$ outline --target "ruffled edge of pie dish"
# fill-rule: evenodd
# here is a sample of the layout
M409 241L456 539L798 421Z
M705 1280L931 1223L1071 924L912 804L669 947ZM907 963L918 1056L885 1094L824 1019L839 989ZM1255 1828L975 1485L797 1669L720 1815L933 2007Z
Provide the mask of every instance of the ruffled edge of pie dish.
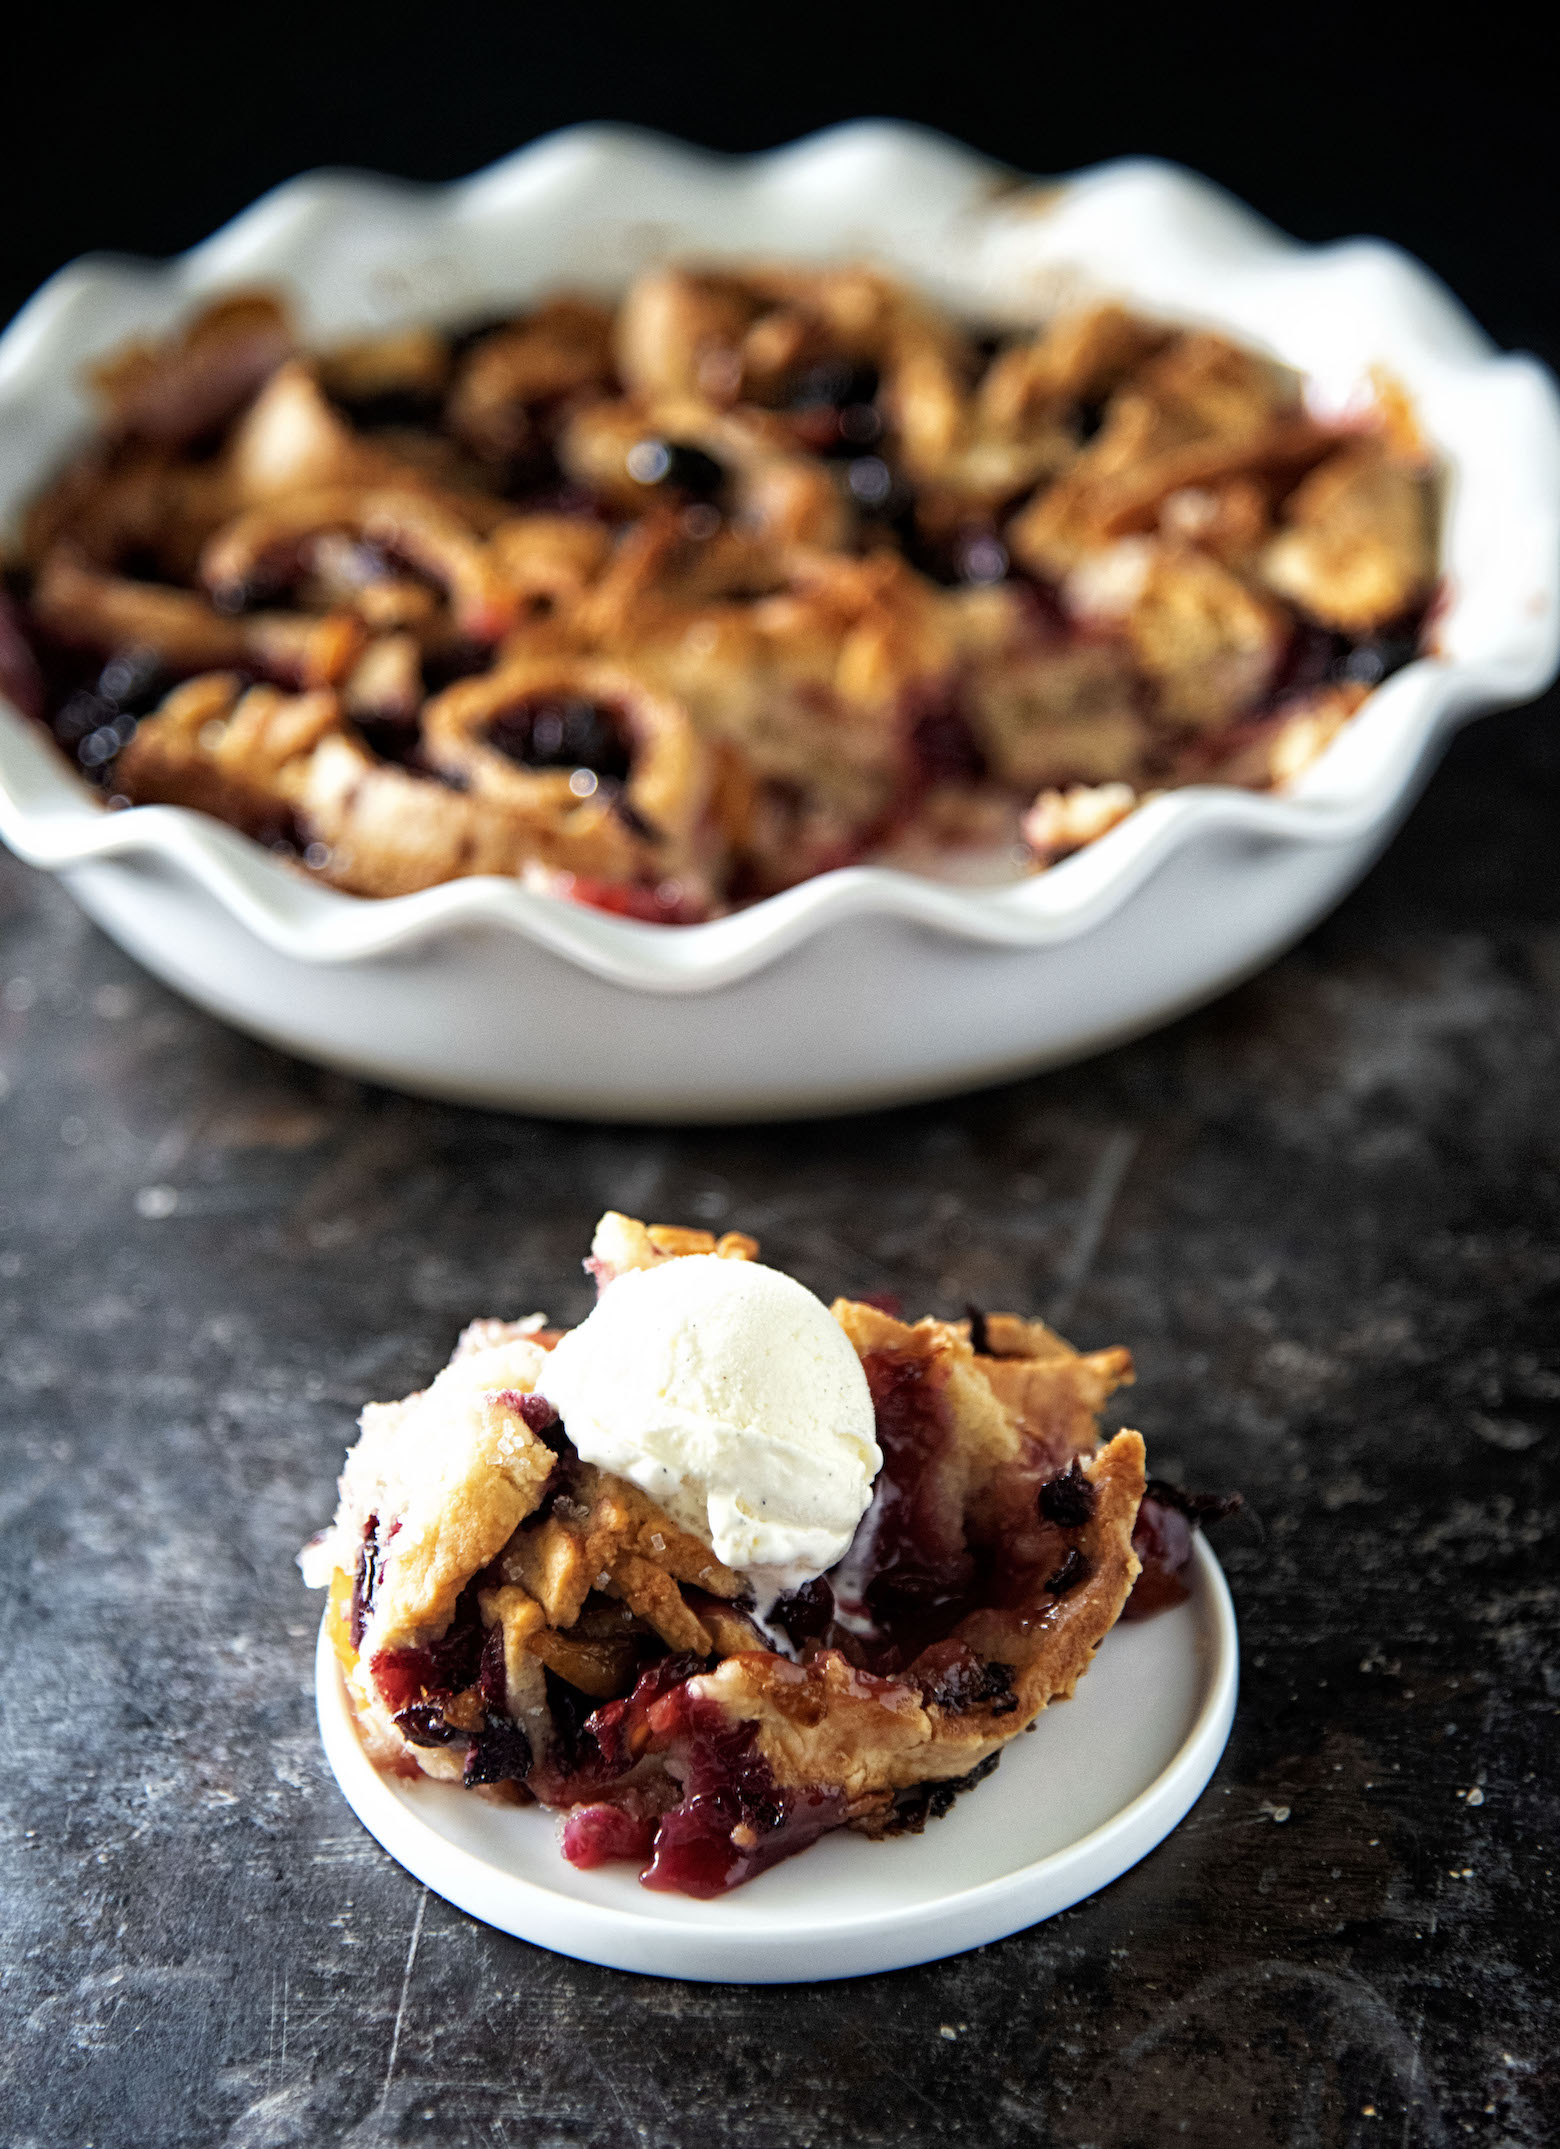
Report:
M468 180L432 189L328 171L282 185L190 253L166 264L88 258L51 279L0 338L0 508L14 510L86 425L76 378L85 360L133 334L157 330L207 294L261 280L288 284L311 332L330 335L410 317L455 319L569 277L619 284L642 260L666 251L776 249L818 254L874 253L954 301L1035 302L1089 285L1266 343L1319 379L1363 370L1365 350L1405 382L1449 472L1436 646L1383 685L1286 795L1204 785L1161 795L1048 872L998 888L963 887L876 865L827 872L726 918L675 928L622 919L494 878L467 878L391 899L361 899L309 882L234 829L183 807L153 806L108 813L38 728L0 702L0 836L25 861L54 872L109 859L141 859L182 873L273 951L320 966L370 962L475 926L511 933L614 985L676 995L732 985L845 919L892 917L977 946L1035 949L1076 938L1116 909L1173 855L1195 846L1333 847L1388 833L1438 748L1461 720L1542 692L1560 663L1560 404L1550 374L1532 358L1499 355L1428 270L1379 241L1301 248L1204 180L1168 164L1128 159L1045 185L1025 181L923 129L865 121L757 157L724 159L636 130L584 126L550 136Z

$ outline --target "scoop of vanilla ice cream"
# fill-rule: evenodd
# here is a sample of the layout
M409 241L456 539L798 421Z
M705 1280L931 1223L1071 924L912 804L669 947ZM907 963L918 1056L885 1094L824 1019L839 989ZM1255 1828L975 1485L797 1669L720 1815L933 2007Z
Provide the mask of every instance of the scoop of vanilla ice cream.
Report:
M537 1383L583 1458L634 1482L730 1567L751 1577L762 1613L780 1593L818 1576L842 1557L869 1502L881 1460L869 1388L858 1355L823 1303L794 1279L757 1263L711 1255L686 1256L620 1276L608 1286L593 1312L550 1353Z

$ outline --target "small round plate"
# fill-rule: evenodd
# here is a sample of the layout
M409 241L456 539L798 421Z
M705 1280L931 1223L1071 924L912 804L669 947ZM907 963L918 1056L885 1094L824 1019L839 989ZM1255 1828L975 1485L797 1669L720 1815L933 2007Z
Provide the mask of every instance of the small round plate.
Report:
M643 1890L627 1864L580 1871L562 1859L556 1817L540 1807L503 1807L436 1781L405 1782L379 1774L362 1750L337 1662L322 1623L317 1655L317 1703L325 1750L346 1800L382 1846L427 1886L469 1914L523 1939L582 1960L639 1973L715 1982L809 1982L898 1969L986 1944L1049 1917L1118 1878L1165 1838L1198 1798L1223 1752L1234 1714L1238 1650L1233 1604L1216 1559L1198 1538L1191 1600L1171 1612L1112 1630L1070 1704L1054 1706L1006 1750L997 1772L922 1834L874 1843L843 1830L722 1898L707 1902Z

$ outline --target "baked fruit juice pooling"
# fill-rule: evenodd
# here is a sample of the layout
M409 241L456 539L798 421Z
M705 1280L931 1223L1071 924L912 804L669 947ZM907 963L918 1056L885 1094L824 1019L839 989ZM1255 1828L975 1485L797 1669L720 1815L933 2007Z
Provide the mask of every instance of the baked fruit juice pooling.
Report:
M1173 1506L1145 1498L1143 1441L1133 1431L1100 1440L1099 1407L1131 1371L1125 1350L1079 1354L1039 1323L1001 1314L908 1324L880 1306L841 1299L829 1310L791 1279L759 1265L751 1239L644 1225L610 1212L598 1226L589 1263L601 1289L596 1312L566 1335L543 1320L474 1322L427 1391L365 1410L333 1524L300 1555L307 1579L330 1589L329 1625L365 1748L379 1767L561 1812L563 1854L580 1864L631 1859L648 1887L718 1894L842 1825L875 1836L921 1828L995 1765L1005 1742L1073 1688L1138 1583L1144 1612L1184 1597L1191 1525Z

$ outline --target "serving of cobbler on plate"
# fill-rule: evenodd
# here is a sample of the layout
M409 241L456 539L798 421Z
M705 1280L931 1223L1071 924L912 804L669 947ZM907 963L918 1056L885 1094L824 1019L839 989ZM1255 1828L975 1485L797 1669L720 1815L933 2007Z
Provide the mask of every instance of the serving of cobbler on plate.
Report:
M418 329L312 351L272 295L230 295L160 343L128 347L94 373L100 429L32 506L0 594L0 685L118 805L167 802L215 813L337 889L379 898L486 873L651 922L695 923L852 861L889 862L956 876L1020 878L1085 846L1158 791L1195 782L1281 788L1313 761L1379 682L1423 647L1438 557L1434 461L1391 383L1345 422L1308 410L1297 373L1224 337L1099 304L1023 329L960 321L875 269L752 264L653 268L614 305L566 293L464 334Z
M644 1224L610 1212L594 1234L597 1307L577 1329L559 1333L543 1319L474 1322L426 1391L365 1410L333 1523L299 1556L307 1580L330 1591L326 1623L366 1754L385 1773L439 1778L489 1798L556 1809L564 1856L580 1867L629 1860L648 1888L714 1897L841 1827L875 1837L922 1829L995 1767L1006 1743L1074 1689L1117 1618L1146 1616L1184 1598L1195 1522L1227 1509L1145 1478L1141 1436L1100 1437L1100 1407L1132 1373L1125 1349L1080 1354L1039 1322L994 1312L908 1324L884 1301L822 1301L759 1260L751 1238Z

